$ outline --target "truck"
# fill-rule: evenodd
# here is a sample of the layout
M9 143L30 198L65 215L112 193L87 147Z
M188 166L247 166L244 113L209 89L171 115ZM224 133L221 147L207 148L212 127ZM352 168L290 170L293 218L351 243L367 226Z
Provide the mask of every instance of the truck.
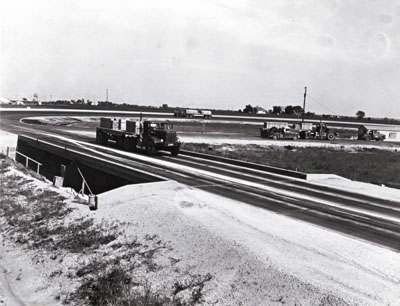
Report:
M206 119L210 119L212 116L212 112L208 110L187 109L176 109L174 112L174 116L177 117L183 117L190 118L199 117L203 117Z
M310 130L310 129L306 130L302 130L300 133L300 138L303 139L323 139L331 141L335 139L339 135L327 126L327 124L323 123L318 123L317 125Z
M170 152L172 156L176 156L179 154L181 143L177 134L173 129L173 124L167 120L127 120L112 118L100 118L100 127L96 127L96 143L103 145L107 145L109 141L114 141L117 147L129 151L134 152L138 150L144 150L149 156L154 155L157 151L161 150Z
M287 126L283 127L276 127L274 126L270 128L262 128L261 131L261 137L265 138L274 139L274 140L279 139L288 139L297 140L299 137L299 131L291 128Z
M200 110L199 112L201 116L202 116L206 119L210 119L212 116L212 112L209 110Z
M367 140L367 141L371 140L380 141L384 141L386 137L385 135L376 130L372 129L368 129L368 128L364 126L360 126L358 130L358 140Z

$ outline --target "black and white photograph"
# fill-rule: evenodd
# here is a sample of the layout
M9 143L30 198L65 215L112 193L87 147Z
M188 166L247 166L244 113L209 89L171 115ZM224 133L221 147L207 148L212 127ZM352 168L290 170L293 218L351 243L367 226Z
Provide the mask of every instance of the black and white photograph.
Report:
M57 306L68 305L103 306L215 306L400 306L400 0L146 0L16 0L0 2L0 306Z

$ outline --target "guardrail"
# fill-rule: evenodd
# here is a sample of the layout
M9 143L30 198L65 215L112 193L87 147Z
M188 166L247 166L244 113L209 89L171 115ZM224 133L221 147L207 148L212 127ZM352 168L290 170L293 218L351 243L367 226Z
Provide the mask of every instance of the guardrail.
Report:
M228 163L234 165L240 166L252 169L259 170L276 174L297 178L307 180L307 175L306 173L274 167L259 164L248 162L236 160L232 159L208 154L182 150L181 149L180 154L195 157L211 160L215 161Z
M30 160L36 163L37 165L37 173L38 175L40 170L40 166L41 166L43 165L39 162L17 151L15 151L15 153L21 156L26 158L25 167L28 168L29 160Z

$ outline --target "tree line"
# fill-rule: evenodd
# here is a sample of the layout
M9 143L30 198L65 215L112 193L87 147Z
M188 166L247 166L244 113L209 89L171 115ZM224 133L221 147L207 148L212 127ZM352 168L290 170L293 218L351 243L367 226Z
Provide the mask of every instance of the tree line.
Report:
M303 112L303 108L299 105L288 105L286 106L273 106L271 110L265 111L266 112L270 114L281 115L285 114L288 115L301 115ZM251 114L255 114L259 112L264 109L257 106L253 107L251 104L247 104L243 110L241 109L238 111L241 112ZM309 116L315 115L315 113L307 112L306 115Z

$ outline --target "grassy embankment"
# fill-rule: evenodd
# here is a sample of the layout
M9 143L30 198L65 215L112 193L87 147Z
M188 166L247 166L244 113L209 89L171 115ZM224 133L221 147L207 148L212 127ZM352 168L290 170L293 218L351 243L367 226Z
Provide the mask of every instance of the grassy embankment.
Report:
M52 281L64 284L75 284L73 288L67 287L58 293L56 299L64 304L83 305L192 305L202 302L203 286L211 279L211 275L187 274L175 280L165 292L154 292L152 283L144 276L154 274L165 267L157 263L157 257L168 251L170 246L159 239L157 235L145 235L145 237L127 237L123 229L126 224L108 221L99 224L89 217L79 217L74 212L77 208L67 203L67 199L54 191L38 188L34 181L42 178L19 165L0 157L0 228L3 238L36 254L42 254L43 258L36 257L37 262L50 261L53 269L50 275ZM36 178L32 179L20 175L21 171ZM19 172L11 172L11 168L17 168Z
M374 149L358 149L354 151L339 150L322 148L295 148L290 146L282 147L271 147L267 148L256 145L249 145L245 146L235 145L217 145L209 146L205 144L184 143L182 149L221 156L239 160L247 161L309 173L329 173L339 175L354 180L371 183L380 184L396 188L400 188L400 152L396 152Z

